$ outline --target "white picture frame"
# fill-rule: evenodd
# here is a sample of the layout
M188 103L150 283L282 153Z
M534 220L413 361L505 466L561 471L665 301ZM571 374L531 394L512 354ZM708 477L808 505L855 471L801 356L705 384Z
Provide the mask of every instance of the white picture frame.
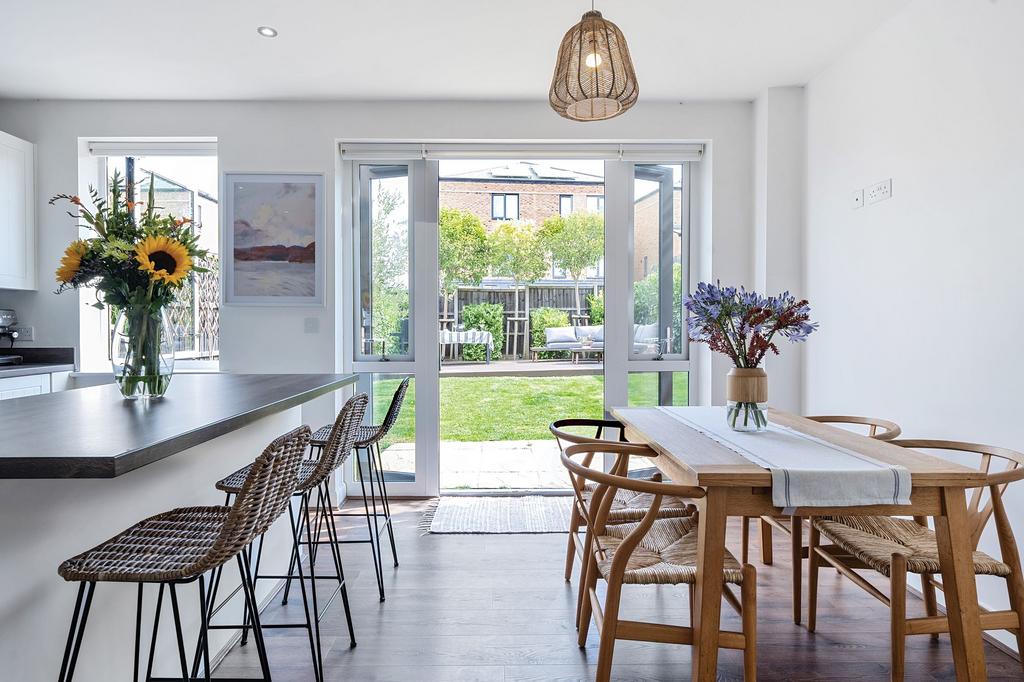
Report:
M327 252L325 218L325 177L324 173L274 172L223 172L221 186L222 208L221 218L222 304L228 306L323 306ZM308 262L311 249L313 262Z

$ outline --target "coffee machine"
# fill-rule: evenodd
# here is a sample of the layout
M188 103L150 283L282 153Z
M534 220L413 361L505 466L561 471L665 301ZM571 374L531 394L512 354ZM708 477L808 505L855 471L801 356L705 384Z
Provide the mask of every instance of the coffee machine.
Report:
M21 364L23 360L22 356L14 354L8 349L4 349L4 341L8 341L12 349L18 337L18 333L15 329L18 321L15 311L10 309L0 309L0 365L4 365Z

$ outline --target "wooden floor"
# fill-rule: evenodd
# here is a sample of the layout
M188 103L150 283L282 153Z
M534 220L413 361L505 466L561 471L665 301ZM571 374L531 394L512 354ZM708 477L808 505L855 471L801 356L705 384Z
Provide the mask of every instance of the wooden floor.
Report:
M368 544L343 547L346 572L350 580L358 647L350 649L339 602L325 619L326 679L366 682L572 681L593 679L598 642L593 627L586 650L578 649L573 621L576 576L571 584L562 581L565 535L421 535L418 526L425 502L394 502L400 568L386 567L387 602L379 603ZM758 562L759 680L888 680L888 612L882 605L831 570L821 571L818 632L813 635L792 623L786 543L780 534L775 543L775 566L765 567ZM650 682L690 680L690 649L684 646L619 641L616 648L614 679ZM627 585L621 617L681 624L688 622L685 589ZM272 630L266 636L275 681L313 680L305 631ZM935 643L926 636L907 639L907 680L954 680L948 636ZM216 674L256 677L260 673L252 644L231 651ZM986 644L989 680L1024 680L1019 662ZM742 680L741 653L723 650L719 665L719 680ZM301 601L296 599L287 607L271 606L265 618L298 618ZM726 625L738 630L738 620L726 606ZM921 602L914 599L909 612L924 614ZM730 547L738 554L738 537L733 526ZM350 536L355 537L355 519L347 519Z

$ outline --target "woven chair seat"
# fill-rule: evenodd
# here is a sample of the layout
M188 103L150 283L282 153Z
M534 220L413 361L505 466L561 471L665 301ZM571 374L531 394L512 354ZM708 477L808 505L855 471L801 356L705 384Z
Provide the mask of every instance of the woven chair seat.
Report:
M653 504L654 496L648 493L640 493L620 488L616 492L609 511L608 521L614 523L641 520ZM695 508L689 500L673 496L663 496L659 510L659 518L691 516ZM588 508L597 484L588 483L581 494Z
M697 521L691 517L657 519L629 558L623 580L627 584L694 584L696 580L697 547L698 543ZM598 568L603 578L609 575L615 552L622 540L638 527L639 523L627 523L606 527L604 535L596 537L598 544L604 552L604 559L598 561ZM725 583L742 584L742 568L734 556L726 549L723 576Z
M220 535L230 511L230 507L191 507L175 509L146 519L101 544L62 563L57 573L67 581L140 582L160 582L193 578L215 567L209 564L208 554Z
M908 572L936 574L941 573L937 543L934 531L908 519L880 516L860 517L827 517L814 519L814 526L833 543L883 575L890 576L891 554L898 553L906 555ZM983 552L975 551L973 555L974 574L1007 577L1011 572L1010 567Z
M237 494L240 492L249 473L252 465L247 465L224 478L218 481L215 485L216 489L226 493ZM318 463L316 460L304 460L300 463L298 481L296 487L297 492L303 491L307 488L310 477L314 474Z

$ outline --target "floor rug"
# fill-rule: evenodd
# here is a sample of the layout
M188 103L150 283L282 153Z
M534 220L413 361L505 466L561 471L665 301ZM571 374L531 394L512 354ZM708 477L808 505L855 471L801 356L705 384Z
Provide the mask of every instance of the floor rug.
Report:
M420 529L435 534L519 534L568 533L572 496L541 496L533 495L519 497L497 496L447 496L438 498L424 514Z

